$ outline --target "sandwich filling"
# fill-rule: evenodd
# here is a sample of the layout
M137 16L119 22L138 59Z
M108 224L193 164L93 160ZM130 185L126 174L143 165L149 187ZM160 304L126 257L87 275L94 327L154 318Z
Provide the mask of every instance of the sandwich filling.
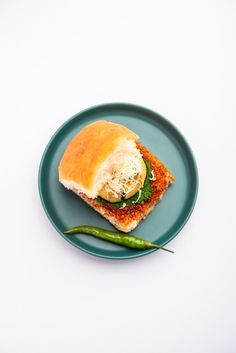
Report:
M103 199L109 202L116 203L130 198L138 192L143 187L147 172L146 164L144 162L141 154L134 141L128 140L116 149L113 153L103 164L98 174L97 179L101 181L101 185L98 186L98 195Z
M143 184L141 188L135 193L130 197L125 199L124 197L119 201L113 202L109 202L105 199L99 196L96 199L98 203L110 205L116 208L124 209L127 205L128 206L136 204L139 204L149 199L152 194L152 190L151 181L156 179L153 177L154 173L151 167L151 166L147 160L144 160L143 163L145 164L146 168L146 176Z

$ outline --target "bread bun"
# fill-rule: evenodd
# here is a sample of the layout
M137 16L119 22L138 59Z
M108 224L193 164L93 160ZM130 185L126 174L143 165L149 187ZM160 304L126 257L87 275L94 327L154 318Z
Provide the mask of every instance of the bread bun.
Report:
M139 136L121 124L114 123L103 120L100 120L86 126L75 135L69 143L61 159L58 170L59 172L59 181L67 188L79 193L83 193L90 198L96 198L106 182L109 180L109 176L114 168L115 164L119 171L120 165L123 165L125 173L132 172L128 171L129 165L139 169L139 172L142 172L142 168L141 155L139 151L136 147L135 141Z

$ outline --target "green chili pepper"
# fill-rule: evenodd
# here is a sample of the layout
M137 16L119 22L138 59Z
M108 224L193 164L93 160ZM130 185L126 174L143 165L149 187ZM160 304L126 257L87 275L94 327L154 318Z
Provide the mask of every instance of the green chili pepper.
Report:
M78 233L83 233L91 235L101 239L109 241L113 243L117 244L131 248L143 250L153 248L164 250L169 252L174 253L173 251L165 248L156 244L150 242L139 237L132 235L128 235L124 233L120 233L103 229L97 227L85 225L80 225L82 226L77 226L65 231L64 233L68 235L72 235Z

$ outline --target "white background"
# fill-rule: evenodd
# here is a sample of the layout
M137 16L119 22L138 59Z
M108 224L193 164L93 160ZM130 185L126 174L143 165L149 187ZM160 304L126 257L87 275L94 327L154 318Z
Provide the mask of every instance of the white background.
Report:
M108 353L112 352L147 353L236 353L236 231L235 213L236 195L235 191L236 47L236 4L234 0L210 1L56 1L2 0L0 4L0 113L1 125L0 154L0 197L1 219L0 270L0 353L45 353L58 352ZM92 105L114 101L129 102L143 105L157 111L172 121L188 139L197 159L200 177L200 188L197 204L190 220L182 232L168 246L176 251L174 255L158 252L142 258L121 262L102 260L85 254L65 242L50 225L40 204L37 187L37 176L40 159L46 144L53 133L66 119L79 111Z

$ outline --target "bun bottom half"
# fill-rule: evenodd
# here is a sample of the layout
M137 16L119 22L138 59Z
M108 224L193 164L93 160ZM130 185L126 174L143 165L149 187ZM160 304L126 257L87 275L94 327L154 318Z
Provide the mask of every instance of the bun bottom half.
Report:
M71 189L96 211L109 221L114 227L121 231L126 233L131 231L138 226L141 221L146 218L156 205L161 200L168 188L175 180L175 178L165 165L145 147L141 143L137 142L137 146L142 154L144 159L150 164L155 176L155 180L151 180L152 194L149 199L140 203L130 205L123 208L118 208L110 204L103 204L99 203L96 199L92 199L88 197L82 193L78 193L75 189Z

